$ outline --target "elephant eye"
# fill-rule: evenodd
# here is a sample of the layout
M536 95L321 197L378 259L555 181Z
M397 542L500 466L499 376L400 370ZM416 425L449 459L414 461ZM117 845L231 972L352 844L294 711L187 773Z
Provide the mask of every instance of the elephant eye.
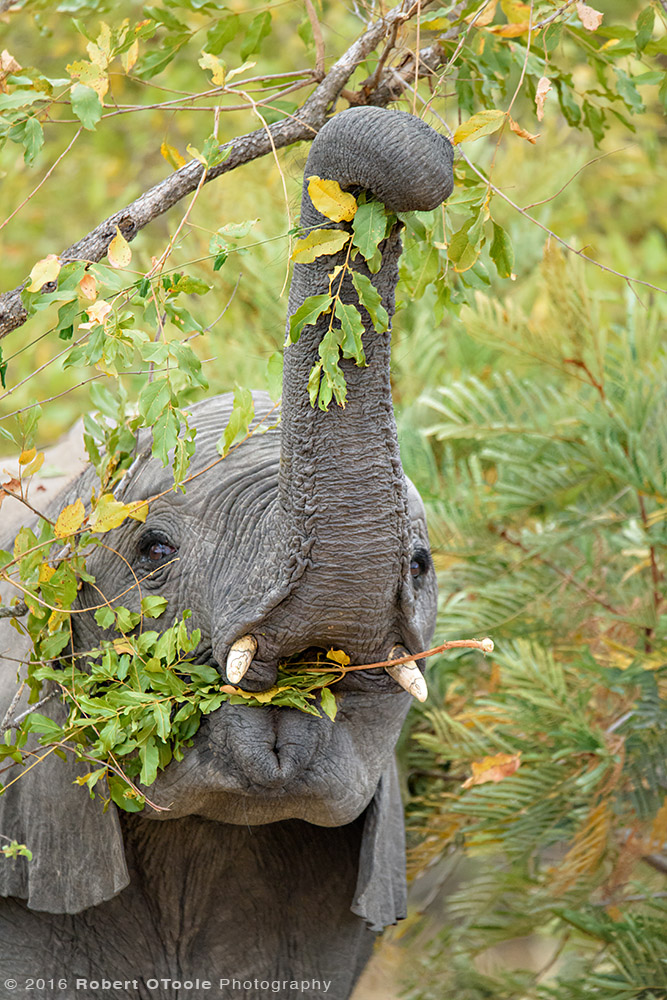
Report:
M156 565L166 560L177 552L177 547L170 542L162 533L150 532L143 537L140 543L140 553L142 558L155 565Z
M427 550L420 548L414 551L410 564L410 573L414 583L419 584L427 572L431 563L430 556Z

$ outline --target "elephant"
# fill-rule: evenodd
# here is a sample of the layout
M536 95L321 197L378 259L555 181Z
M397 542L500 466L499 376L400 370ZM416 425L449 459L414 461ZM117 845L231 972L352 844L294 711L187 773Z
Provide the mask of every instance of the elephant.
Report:
M52 755L11 783L0 797L0 833L28 845L34 857L0 861L0 981L17 981L2 995L72 998L257 998L273 994L287 999L349 997L381 930L406 914L403 812L393 752L413 695L424 697L423 659L404 666L350 672L334 687L339 711L334 721L288 708L224 703L203 720L182 760L169 763L149 789L151 805L134 814L106 808L75 781L88 767ZM153 497L145 523L130 519L108 534L108 547L94 549L87 566L99 591L84 583L76 599L81 610L94 605L97 593L130 591L123 602L133 608L132 575L146 576L144 591L166 596L173 616L189 609L201 635L194 662L215 666L223 680L260 693L274 684L278 662L309 650L345 649L354 664L375 663L426 650L435 626L437 591L423 503L402 470L390 386L390 332L377 332L363 309L366 367L342 359L347 388L346 406L311 407L306 386L330 317L323 315L285 348L281 421L263 434L252 435L211 470L218 439L232 412L231 395L208 398L190 408L197 441L190 473L198 475L184 493L172 490L171 472L152 456L149 430L138 435L135 460L120 486L124 503ZM331 116L312 144L304 174L338 181L342 189L381 201L392 212L434 209L453 189L452 147L446 138L409 113L365 106ZM402 223L396 222L381 246L382 266L373 274L360 256L351 266L371 279L389 316L393 316ZM287 312L292 316L308 296L324 291L341 253L295 265ZM89 649L101 636L91 612L73 615L73 648ZM315 208L304 183L300 225L350 229L349 222L332 223ZM78 497L89 497L96 480L89 467L58 498L54 511ZM0 720L16 688L16 663L8 659L0 675ZM273 407L267 393L253 393L256 427ZM3 622L0 649L17 657L17 636ZM346 276L340 297L356 304L357 294ZM47 708L58 719L65 711L57 700Z

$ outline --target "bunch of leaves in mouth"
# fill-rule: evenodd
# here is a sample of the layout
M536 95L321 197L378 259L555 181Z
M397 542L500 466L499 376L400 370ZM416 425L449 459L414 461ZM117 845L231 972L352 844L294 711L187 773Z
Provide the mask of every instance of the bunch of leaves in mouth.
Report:
M333 651L322 661L334 669L329 672L308 670L293 662L280 668L276 685L264 692L249 692L223 683L216 667L192 659L201 637L199 629L188 630L189 611L162 632L147 630L134 634L143 617L157 618L166 610L167 600L153 595L142 599L141 614L122 607L103 607L94 612L98 625L105 628L114 626L120 635L84 653L47 661L33 660L29 672L30 683L37 692L46 682L62 695L68 713L63 724L34 710L16 729L8 729L0 755L21 762L29 733L39 734L41 744L61 754L65 752L98 766L76 780L91 792L105 778L110 798L122 808L132 812L143 808L147 798L137 785L150 786L172 759L181 760L205 716L217 710L225 702L250 706L289 707L321 718L319 709L333 721L338 707L329 685L341 677L335 666L350 660L342 651Z

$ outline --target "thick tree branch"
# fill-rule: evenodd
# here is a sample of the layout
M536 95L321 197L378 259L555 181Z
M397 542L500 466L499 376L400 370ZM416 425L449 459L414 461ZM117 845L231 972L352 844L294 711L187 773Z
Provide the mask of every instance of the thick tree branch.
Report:
M373 23L336 62L300 109L290 118L234 139L220 148L231 150L226 160L208 171L205 183L255 159L300 140L311 141L323 125L333 105L356 68L387 36L391 37L397 26L418 14L418 5L410 0L402 0L393 9ZM201 178L203 168L199 161L193 160L143 194L128 206L111 215L84 237L59 254L61 261L82 260L96 262L104 258L117 226L129 242L150 222L197 188ZM0 338L24 323L27 317L21 299L22 285L0 296ZM397 71L393 68L384 72L377 86L369 94L364 94L358 102L382 106L397 98L404 88L397 79ZM421 72L429 72L443 60L443 53L439 46L433 46L420 53ZM406 81L414 76L413 68L404 75ZM456 4L452 11L455 17L461 4ZM408 61L414 68L414 55Z

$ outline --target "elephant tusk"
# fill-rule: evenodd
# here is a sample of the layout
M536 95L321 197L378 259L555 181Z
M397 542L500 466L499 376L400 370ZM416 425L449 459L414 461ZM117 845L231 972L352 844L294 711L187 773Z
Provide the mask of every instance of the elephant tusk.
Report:
M227 678L231 684L238 684L242 679L249 668L258 646L257 641L252 635L246 635L234 642L231 647L227 658L226 669Z
M428 696L427 684L422 673L414 660L392 667L385 667L386 672L405 690L421 702L425 702ZM394 646L389 655L397 658L409 654L402 646Z

